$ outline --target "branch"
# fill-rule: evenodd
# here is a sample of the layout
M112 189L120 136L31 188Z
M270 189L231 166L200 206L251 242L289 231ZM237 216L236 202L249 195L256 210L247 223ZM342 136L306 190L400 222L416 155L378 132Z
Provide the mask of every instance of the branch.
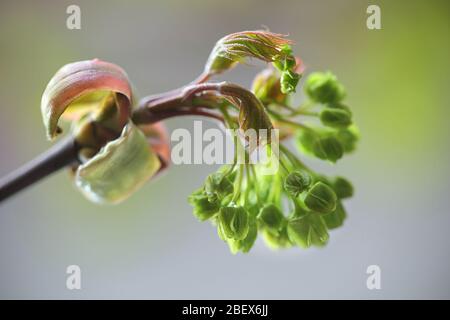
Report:
M30 185L40 180L64 167L75 163L78 161L77 156L78 147L73 138L69 137L59 142L46 151L34 159L18 169L12 172L0 180L0 202L4 200Z

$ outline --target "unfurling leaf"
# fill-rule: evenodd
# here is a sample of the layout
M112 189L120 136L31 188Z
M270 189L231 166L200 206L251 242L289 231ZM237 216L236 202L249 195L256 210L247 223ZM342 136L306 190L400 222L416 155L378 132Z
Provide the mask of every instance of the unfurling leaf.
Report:
M254 58L269 62L273 62L281 60L285 60L289 53L283 49L292 42L282 35L264 31L244 31L227 35L218 41L212 51L205 66L205 72L212 74L217 74L231 68L238 62L242 62L247 58Z
M43 120L46 130L47 138L52 139L62 131L58 126L58 121L64 112L69 108L72 114L77 113L81 114L101 104L106 99L111 98L110 93L113 93L113 98L117 107L117 112L118 122L122 127L127 123L132 103L132 92L130 83L124 70L116 65L96 59L83 61L68 64L59 69L48 84L43 94L41 102L41 109Z
M130 195L155 174L159 169L161 164L157 156L148 145L148 141L142 132L135 126L131 122L124 127L120 137L110 142L104 147L92 158L78 167L75 178L76 185L83 193L86 197L95 202L102 203L117 203L125 199Z

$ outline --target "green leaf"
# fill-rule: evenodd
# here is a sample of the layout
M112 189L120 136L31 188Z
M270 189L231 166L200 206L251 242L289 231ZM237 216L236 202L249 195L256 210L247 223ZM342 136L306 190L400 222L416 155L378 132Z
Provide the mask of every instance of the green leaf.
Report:
M160 161L154 152L149 148L147 140L142 132L130 122L123 130L121 136L117 139L110 142L104 147L92 158L85 163L79 166L76 172L75 181L77 186L87 198L95 202L102 203L117 203L123 201L148 180L157 172L160 167Z
M209 74L216 74L221 73L231 68L237 63L242 62L247 58L256 58L268 62L283 61L289 53L284 50L285 46L291 42L282 35L264 31L244 31L227 35L218 41L212 51L205 66L205 72Z

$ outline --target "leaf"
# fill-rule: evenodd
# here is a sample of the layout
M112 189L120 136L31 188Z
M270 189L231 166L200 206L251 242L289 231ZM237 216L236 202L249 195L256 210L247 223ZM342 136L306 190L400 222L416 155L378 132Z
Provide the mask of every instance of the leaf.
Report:
M67 108L71 107L70 109L71 113L91 109L98 103L100 103L109 92L117 93L118 107L120 121L122 126L127 123L132 103L132 92L130 83L124 70L116 65L96 59L83 61L68 64L59 69L49 82L43 94L41 101L41 111L48 139L52 139L62 131L58 126L58 121Z
M147 140L143 133L135 126L131 122L124 128L119 138L110 142L104 147L92 158L78 167L75 178L76 185L88 199L100 203L117 203L123 201L148 180L158 171L161 165L159 160L155 153L149 148Z
M205 66L205 71L210 74L218 74L233 67L236 63L241 62L246 58L254 58L269 62L274 62L280 60L284 60L289 53L284 50L285 46L291 44L290 40L286 39L284 35L263 31L242 31L225 36L218 41L212 51Z

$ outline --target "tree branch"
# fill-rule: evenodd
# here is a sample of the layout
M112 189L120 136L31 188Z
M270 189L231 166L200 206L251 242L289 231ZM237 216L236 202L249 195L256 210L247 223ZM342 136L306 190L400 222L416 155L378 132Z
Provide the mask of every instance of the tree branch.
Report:
M59 142L43 153L34 159L18 169L10 173L0 180L0 202L4 200L30 185L42 179L60 169L78 161L77 156L78 147L73 138L69 137Z

